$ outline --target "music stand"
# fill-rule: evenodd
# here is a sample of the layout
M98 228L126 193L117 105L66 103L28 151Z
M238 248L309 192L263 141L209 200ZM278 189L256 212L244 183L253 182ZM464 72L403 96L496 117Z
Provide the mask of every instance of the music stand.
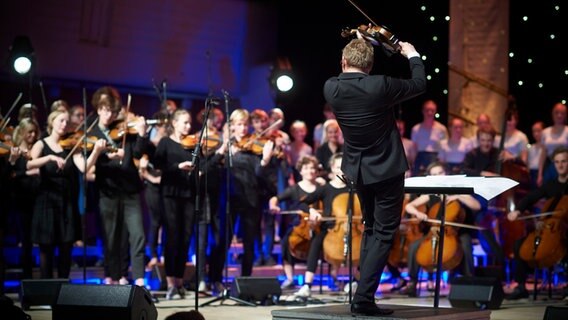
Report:
M405 187L405 193L424 194L440 194L442 199L441 203L439 217L440 222L439 240L437 256L436 275L435 285L434 308L439 308L440 284L444 243L445 225L445 204L447 195L466 194L473 194L474 190L473 187L458 187L454 188L450 187Z
M499 177L468 177L460 175L438 176L414 177L405 180L405 192L419 194L438 194L442 196L442 204L445 204L447 195L468 194L477 194L488 200L515 186L519 183L509 178ZM441 205L440 214L440 225L438 250L436 272L436 279L434 303L434 308L439 308L439 301L440 283L442 264L445 227L445 205Z

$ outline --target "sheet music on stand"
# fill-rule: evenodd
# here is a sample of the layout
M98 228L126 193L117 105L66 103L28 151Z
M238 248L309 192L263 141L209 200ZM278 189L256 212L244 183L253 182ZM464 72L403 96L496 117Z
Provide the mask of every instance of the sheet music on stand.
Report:
M435 176L413 177L405 179L405 193L426 194L439 194L442 198L442 203L446 203L446 196L452 194L478 194L487 200L491 199L513 187L519 183L509 178L499 177L470 177L463 175L446 175L444 176ZM436 281L434 301L434 308L439 308L440 282L442 265L445 218L445 206L441 205L440 215L441 225L440 223L439 239L436 272Z

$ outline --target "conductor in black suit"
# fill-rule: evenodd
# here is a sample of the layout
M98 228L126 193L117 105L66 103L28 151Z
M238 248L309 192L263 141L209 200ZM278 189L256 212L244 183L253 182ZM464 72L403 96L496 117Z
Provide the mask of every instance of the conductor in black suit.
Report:
M353 39L343 48L341 61L342 73L327 80L324 86L324 96L333 109L344 136L344 149L342 170L354 183L361 202L365 228L362 240L360 258L360 281L354 296L351 308L351 312L369 315L381 315L392 314L392 310L379 308L375 303L374 297L382 272L387 260L395 232L399 228L404 192L404 174L408 166L400 136L396 125L393 106L425 92L426 84L424 66L418 53L410 43L400 42L400 54L408 59L411 72L411 79L399 79L381 75L370 75L374 60L374 47L364 39Z

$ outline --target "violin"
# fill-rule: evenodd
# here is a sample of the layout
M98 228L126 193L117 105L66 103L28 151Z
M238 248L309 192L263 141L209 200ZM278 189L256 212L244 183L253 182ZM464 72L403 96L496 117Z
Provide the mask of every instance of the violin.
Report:
M341 31L341 36L347 38L352 37L357 35L357 32L367 41L376 46L381 45L385 48L392 53L400 52L401 48L399 43L399 39L389 30L383 26L363 25L363 24L354 29L345 29Z
M239 141L235 141L235 145L242 150L248 152L258 155L262 155L265 143L271 140L269 137L262 136L255 134L249 134L245 136Z
M216 134L210 134L208 135L204 135L202 139L202 148L206 153L217 149L221 144L221 138ZM184 149L194 149L198 142L200 135L199 133L195 134L191 134L184 137L180 142L180 143Z
M85 147L84 143L81 139L82 135L77 137L76 139L68 138L69 139L59 140L59 144L63 149L68 150L73 149L77 145L79 150L83 150ZM85 137L86 141L86 151L92 151L96 142L99 138L95 136ZM108 152L117 152L117 148L109 145L107 145L105 149Z
M0 157L5 156L10 154L12 146L12 143L8 141L4 142L0 141Z
M429 233L422 241L416 254L416 262L426 270L430 272L434 271L437 265L438 249L439 240L438 228L431 227ZM444 242L442 262L442 270L451 270L458 266L463 257L463 252L457 234L457 228L446 225L444 235ZM465 218L465 212L458 200L448 202L445 206L446 221L461 223ZM438 202L432 206L428 212L429 218L436 219L441 209L441 204Z
M324 259L333 265L339 265L345 261L347 257L348 241L348 226L347 208L349 201L349 193L345 192L336 196L332 202L332 215L336 220L334 227L328 230L323 242ZM352 261L355 266L359 263L362 234L363 234L362 213L358 196L354 193L353 198L353 206L351 236L351 245Z
M544 268L553 266L561 260L565 255L567 251L566 245L567 231L567 227L566 218L568 210L568 195L564 195L553 208L555 198L548 199L543 206L543 212L550 211L551 215L545 214L541 214L541 220L543 227L529 233L521 245L519 252L520 258L528 263L532 267Z
M138 121L139 117L135 117L135 118L128 121L124 120L117 120L111 124L111 128L109 133L109 137L113 140L118 140L122 139L124 135L133 135L137 133L135 127ZM145 121L146 125L161 125L167 123L167 119L146 119Z

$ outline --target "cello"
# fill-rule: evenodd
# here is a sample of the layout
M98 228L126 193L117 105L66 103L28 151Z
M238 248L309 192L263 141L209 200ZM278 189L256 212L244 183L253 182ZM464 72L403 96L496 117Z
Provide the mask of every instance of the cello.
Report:
M420 223L416 221L402 221L396 233L390 253L389 252L388 263L392 266L397 267L401 267L407 264L408 250L410 243L420 239L423 235L421 228ZM403 220L406 215L405 205L409 202L409 198L405 197L403 201L402 211L401 213Z
M543 213L539 214L541 216L540 220L542 227L536 229L527 235L519 250L520 258L526 262L532 267L542 268L551 267L560 261L566 254L567 225L568 195L564 195L560 198L554 197L547 200L543 206Z
M336 221L334 227L329 229L324 239L323 243L324 259L332 265L339 265L345 261L347 257L348 241L348 218L346 213L348 204L349 192L339 194L335 197L332 203L332 219ZM360 255L361 242L363 231L361 220L362 216L359 198L354 193L353 202L353 219L351 231L352 255L352 260L353 264L357 265L359 261ZM322 218L323 222L328 219Z
M437 265L439 234L438 235L439 228L435 227L430 227L430 232L422 241L416 254L416 262L426 270L430 272L434 271ZM458 266L463 257L463 251L459 242L456 227L446 225L444 233L444 242L442 262L442 270L449 270ZM450 201L445 205L446 219L447 222L456 222L461 223L465 218L465 212L458 200ZM428 212L429 218L436 219L441 209L441 204L438 202L432 206Z
M320 232L319 224L311 222L308 218L309 218L309 213L303 212L299 212L300 220L299 224L293 227L288 239L289 249L290 253L294 258L302 260L307 260L307 258L311 242L312 236L314 233L316 234ZM316 209L321 209L323 206L320 200L314 207Z

